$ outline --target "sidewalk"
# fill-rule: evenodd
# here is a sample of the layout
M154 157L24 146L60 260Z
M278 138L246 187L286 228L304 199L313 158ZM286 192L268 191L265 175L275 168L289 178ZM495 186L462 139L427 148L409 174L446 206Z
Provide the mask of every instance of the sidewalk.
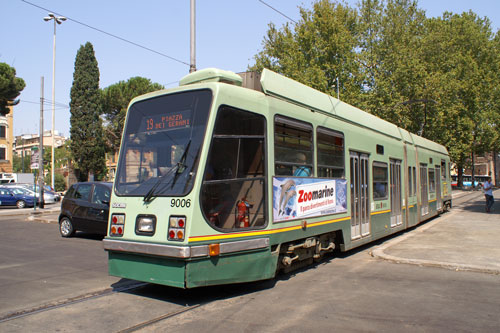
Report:
M471 271L495 274L500 274L500 208L498 202L494 205L494 211L490 213L485 213L485 200L481 191L453 193L454 207L451 211L406 232L390 240L372 251L372 256L396 262L416 265L440 267L449 269ZM498 198L500 194L500 190L496 190L493 195ZM457 205L458 198L463 198L464 202Z
M53 204L48 204L43 208L36 207L36 211L33 207L29 208L18 209L17 207L4 207L0 208L0 218L8 216L22 216L22 215L35 217L40 218L48 214L52 214L59 213L61 206L61 202L57 202Z

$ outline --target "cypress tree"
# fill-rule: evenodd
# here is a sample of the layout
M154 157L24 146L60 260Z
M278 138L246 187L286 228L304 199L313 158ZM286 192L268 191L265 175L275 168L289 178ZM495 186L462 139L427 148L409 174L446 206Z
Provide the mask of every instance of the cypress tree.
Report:
M81 46L77 53L75 61L75 68L70 96L70 111L71 115L70 120L71 129L70 127L71 143L70 147L77 169L77 176L79 181L84 181L88 180L89 173L93 173L96 180L104 178L105 172L105 147L103 137L102 121L100 117L101 110L99 86L99 71L92 44L88 41L85 45Z

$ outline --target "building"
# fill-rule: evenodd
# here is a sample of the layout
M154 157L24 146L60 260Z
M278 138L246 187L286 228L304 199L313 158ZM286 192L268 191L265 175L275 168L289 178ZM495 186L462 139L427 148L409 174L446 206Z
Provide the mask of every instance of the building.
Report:
M13 107L9 106L10 112L4 116L0 116L0 174L7 173L12 173L13 165L13 161L12 156L14 140L13 131Z
M13 149L15 154L18 156L27 156L31 155L32 151L39 148L40 138L40 134L23 134L15 137L14 145ZM52 137L51 132L52 131L48 130L43 132L43 144L44 148L52 148ZM55 145L55 149L65 144L66 138L60 135L56 129L54 137Z
M110 181L114 181L116 171L118 156L118 151L114 152L112 152L106 153L106 165L108 172L106 178L106 180Z
M479 176L484 177L489 176L492 178L492 182L498 186L500 183L500 154L493 152L489 152L479 156L474 157L474 176ZM471 163L471 159L466 159L466 166L463 170L463 176L471 176L472 172ZM454 163L451 168L451 176L457 176L458 174L457 166Z

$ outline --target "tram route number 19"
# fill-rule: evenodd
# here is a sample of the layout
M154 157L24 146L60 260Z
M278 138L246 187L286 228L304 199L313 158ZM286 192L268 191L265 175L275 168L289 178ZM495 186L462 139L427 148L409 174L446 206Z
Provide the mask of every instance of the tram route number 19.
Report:
M171 199L171 207L180 207L185 208L183 207L189 208L191 204L191 199Z

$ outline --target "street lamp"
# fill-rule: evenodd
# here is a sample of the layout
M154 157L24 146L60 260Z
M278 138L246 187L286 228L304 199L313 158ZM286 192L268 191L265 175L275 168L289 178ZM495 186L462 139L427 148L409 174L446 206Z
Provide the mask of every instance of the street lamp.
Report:
M55 165L54 161L55 153L55 137L54 133L55 127L55 66L56 44L56 28L57 24L61 24L64 21L66 21L66 17L61 16L57 17L52 13L48 13L48 16L43 18L45 22L46 21L54 20L53 47L53 62L52 85L52 129L51 133L52 137L52 151L51 164L52 168L51 175L51 184L53 189L55 189ZM43 151L40 153L43 154ZM43 135L43 133L40 134Z

